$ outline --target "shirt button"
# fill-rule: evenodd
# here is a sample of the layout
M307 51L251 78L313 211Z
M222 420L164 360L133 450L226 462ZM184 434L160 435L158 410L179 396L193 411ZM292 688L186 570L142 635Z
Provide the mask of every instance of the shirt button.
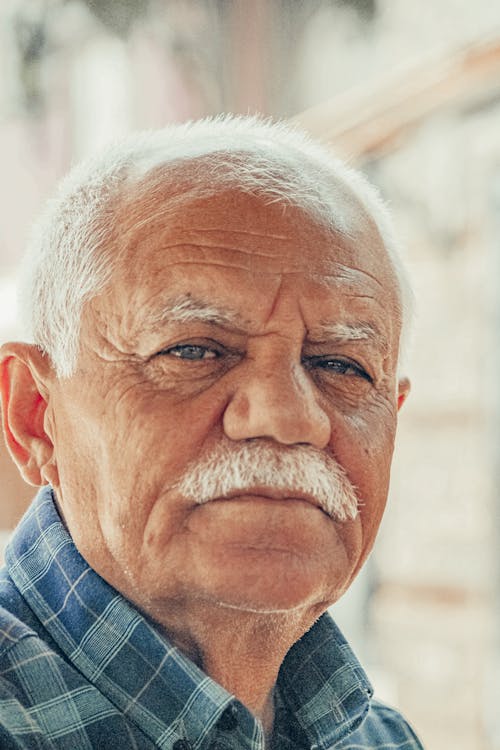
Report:
M237 712L235 705L229 705L224 711L221 715L217 723L217 728L222 731L233 731L238 727Z
M174 742L174 743L172 747L172 750L192 750L192 746L191 745L187 740L183 739L179 739Z

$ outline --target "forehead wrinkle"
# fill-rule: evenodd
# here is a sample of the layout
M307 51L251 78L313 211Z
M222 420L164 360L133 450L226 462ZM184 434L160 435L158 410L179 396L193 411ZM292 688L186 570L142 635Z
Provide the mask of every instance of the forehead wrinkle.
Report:
M227 234L229 231L231 234L282 240L289 240L290 236L283 234L275 234L266 230L259 231L248 229L239 229L229 226L227 228L215 227L208 227L190 226L188 230L184 227L176 227L175 225L171 227L169 225L169 230L177 230L180 234L184 233L192 235L199 233L203 236L209 234Z
M325 263L327 269L323 274L313 273L310 275L316 280L326 286L337 286L339 282L346 282L352 284L357 284L364 279L368 279L382 289L386 288L385 284L381 281L372 273L367 270L353 266L348 266L344 263L329 259Z
M234 254L254 258L262 258L267 261L270 260L275 261L282 261L287 259L287 253L279 254L270 257L268 252L256 250L255 248L236 247L231 244L225 245L219 242L211 244L207 242L201 243L192 243L182 242L174 244L168 244L165 249L171 249L181 247L185 249L189 248L193 248L202 252L208 250L212 250L229 251ZM204 256L203 260L207 262L212 262ZM198 259L194 259L195 262L199 262ZM188 260L184 262L192 262Z
M216 266L231 267L237 268L242 267L249 271L251 267L250 260L262 260L269 263L282 263L290 259L286 250L278 253L275 248L272 256L265 250L260 251L254 247L243 247L232 244L223 244L222 242L193 241L191 237L190 241L165 241L156 246L157 255L169 251L182 251L177 255L169 262L178 264L197 264L201 262ZM182 257L182 252L193 250L199 253L199 257L195 256L186 258ZM135 255L138 243L128 248L129 255ZM209 252L220 251L220 257L211 257ZM237 257L233 260L225 255L226 251ZM296 263L298 272L306 272ZM236 258L241 258L247 262L238 263ZM168 261L162 265L169 265Z

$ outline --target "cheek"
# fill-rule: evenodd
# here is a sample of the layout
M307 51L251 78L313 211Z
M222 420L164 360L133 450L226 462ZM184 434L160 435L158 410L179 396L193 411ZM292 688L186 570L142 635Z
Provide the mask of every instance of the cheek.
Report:
M228 399L224 383L219 383L193 397L185 398L180 397L179 389L157 390L150 392L131 391L130 397L124 400L123 413L118 412L116 418L123 426L123 430L138 447L142 455L155 462L158 456L181 462L186 454L196 455L216 426L221 425L224 409Z
M112 432L107 432L104 426L98 425L104 444L98 459L101 481L108 484L116 505L115 514L121 510L125 514L131 511L125 498L135 498L136 506L133 513L143 517L148 514L156 500L170 490L190 463L196 459L207 446L207 442L216 435L215 425L220 424L222 409L218 394L206 393L193 400L180 400L168 392L148 394L138 394L131 391L128 399L123 401L123 411L117 414Z
M384 507L388 490L396 424L396 415L386 415L386 419L380 419L380 415L372 414L362 415L357 414L344 417L332 434L332 450L339 463L343 466L356 489L365 510L369 508L374 514L379 506Z
M354 525L357 530L356 554L357 562L350 580L358 573L374 543L385 508L388 491L395 430L395 420L365 419L357 415L347 419L332 437L332 450L336 458L346 471L357 492L360 502L359 514Z

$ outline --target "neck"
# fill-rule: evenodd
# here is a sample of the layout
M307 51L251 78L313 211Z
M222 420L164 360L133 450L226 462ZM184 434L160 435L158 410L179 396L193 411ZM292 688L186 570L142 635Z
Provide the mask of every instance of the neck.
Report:
M288 650L311 626L319 613L312 616L310 612L296 611L284 613L256 613L237 610L220 605L216 605L191 614L186 628L185 611L181 622L172 624L171 611L168 623L159 618L155 618L164 629L172 642L207 674L244 704L262 724L266 735L271 736L274 717L274 707L273 694L279 670Z

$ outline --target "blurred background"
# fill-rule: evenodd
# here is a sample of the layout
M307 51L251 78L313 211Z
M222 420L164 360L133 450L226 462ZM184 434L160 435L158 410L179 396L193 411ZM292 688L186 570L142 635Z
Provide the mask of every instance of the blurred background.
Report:
M389 504L375 551L353 590L332 609L371 676L379 696L405 711L429 750L498 750L500 746L500 212L500 3L484 0L228 0L0 0L0 340L20 336L15 293L16 271L32 219L70 164L121 133L220 112L260 113L296 120L361 169L379 186L393 210L417 293L417 316L412 347L404 367L414 383L411 396L402 412ZM17 476L1 443L0 448L0 549L33 493Z

